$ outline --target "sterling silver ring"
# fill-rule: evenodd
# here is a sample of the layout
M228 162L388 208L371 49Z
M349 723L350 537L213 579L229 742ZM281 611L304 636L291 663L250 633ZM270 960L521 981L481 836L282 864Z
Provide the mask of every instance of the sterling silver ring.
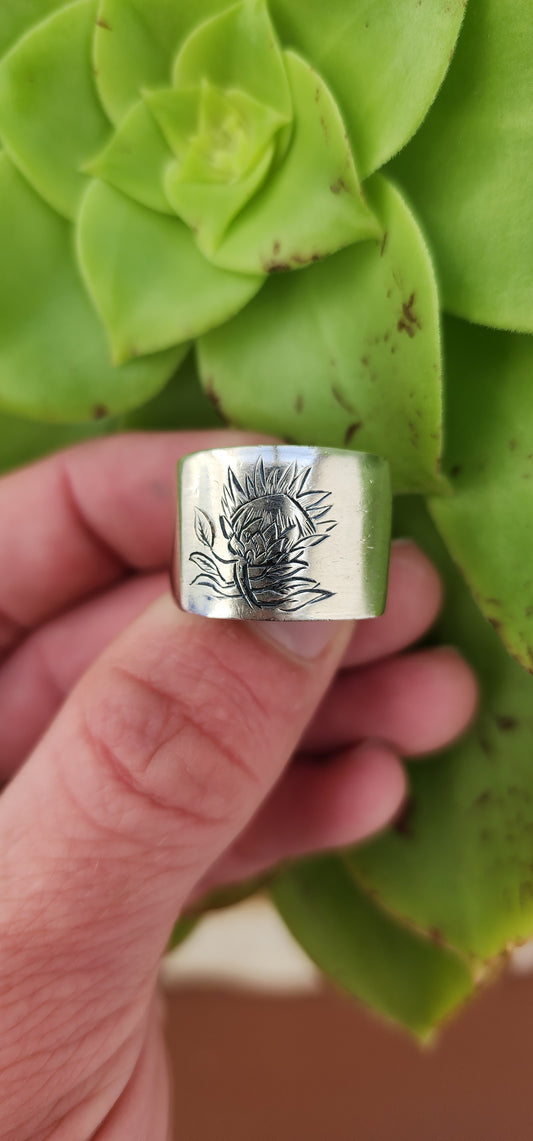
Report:
M219 449L191 454L179 463L179 512L173 580L176 598L184 610L211 618L267 620L333 620L374 617L382 614L386 604L391 527L391 493L388 463L371 454L314 447L282 445Z

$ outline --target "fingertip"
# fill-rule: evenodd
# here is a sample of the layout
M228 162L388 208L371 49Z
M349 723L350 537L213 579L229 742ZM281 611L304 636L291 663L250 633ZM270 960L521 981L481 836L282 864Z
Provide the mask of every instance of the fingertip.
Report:
M345 672L331 689L306 736L306 749L323 753L341 749L360 741L378 738L405 758L433 753L446 747L465 731L475 715L478 705L478 684L470 666L455 648L441 646L393 656L370 664L367 668Z
M336 846L343 846L359 842L379 832L391 822L401 809L407 795L407 777L401 760L393 750L380 742L367 741L347 751L336 763L344 770L335 790L339 793Z
M440 646L431 651L432 663L437 672L435 692L435 716L442 722L444 743L451 742L463 734L468 728L474 719L478 710L480 694L479 685L471 666L455 646Z
M301 758L289 769L259 813L231 851L224 856L211 876L202 885L203 892L221 884L247 879L283 861L321 852L330 852L352 846L378 833L395 819L404 805L407 795L407 778L401 762L393 750L380 742L367 741L326 759Z
M389 594L386 613L392 629L397 628L399 635L410 630L409 641L412 641L424 634L437 618L441 609L443 600L443 585L439 571L424 551L410 539L397 539L392 543Z
M423 595L426 607L431 609L435 616L439 613L443 599L443 588L441 576L436 566L425 552L411 538L398 538L392 542L391 559L392 565L399 577L400 572L408 573L411 581Z
M392 546L388 598L385 613L378 619L366 620L359 623L343 663L344 668L351 668L397 653L422 637L436 620L442 605L443 588L439 572L425 553L410 539L395 540Z
M402 754L410 758L432 754L448 747L465 733L475 717L479 702L479 689L477 680L469 664L457 649L451 646L441 646L399 659L399 674L400 685L397 691L397 701L392 738Z

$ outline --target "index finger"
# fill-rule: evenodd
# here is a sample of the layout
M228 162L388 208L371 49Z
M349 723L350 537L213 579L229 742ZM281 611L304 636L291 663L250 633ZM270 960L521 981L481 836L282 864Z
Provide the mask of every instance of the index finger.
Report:
M89 442L64 451L0 480L0 656L11 649L28 630L87 596L109 586L135 570L156 570L169 565L175 517L175 465L182 456L197 450L259 441L259 436L227 431L174 433L135 433Z

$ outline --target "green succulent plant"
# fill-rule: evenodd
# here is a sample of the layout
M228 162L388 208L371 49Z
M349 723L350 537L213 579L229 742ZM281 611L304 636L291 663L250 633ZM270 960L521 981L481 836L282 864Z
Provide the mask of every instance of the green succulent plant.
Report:
M4 470L76 439L120 430L211 425L222 417L235 426L265 430L294 441L374 451L390 459L397 498L397 527L428 548L447 582L447 603L434 637L457 643L478 670L484 692L478 722L463 741L412 773L409 809L394 831L356 851L298 864L278 876L272 894L289 927L324 970L381 1013L426 1036L501 962L503 952L533 935L533 543L533 102L533 11L525 0L243 0L3 0L0 17L0 465Z

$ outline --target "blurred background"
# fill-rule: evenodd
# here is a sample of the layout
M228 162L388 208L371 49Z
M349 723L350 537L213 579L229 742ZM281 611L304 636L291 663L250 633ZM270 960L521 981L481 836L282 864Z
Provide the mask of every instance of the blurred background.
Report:
M168 1038L175 1093L175 1139L181 1141L532 1141L533 1133L533 952L529 946L516 953L507 969L424 1050L395 1028L378 1022L347 997L326 987L265 900L254 900L230 911L207 917L187 943L164 963L163 982L168 998Z

